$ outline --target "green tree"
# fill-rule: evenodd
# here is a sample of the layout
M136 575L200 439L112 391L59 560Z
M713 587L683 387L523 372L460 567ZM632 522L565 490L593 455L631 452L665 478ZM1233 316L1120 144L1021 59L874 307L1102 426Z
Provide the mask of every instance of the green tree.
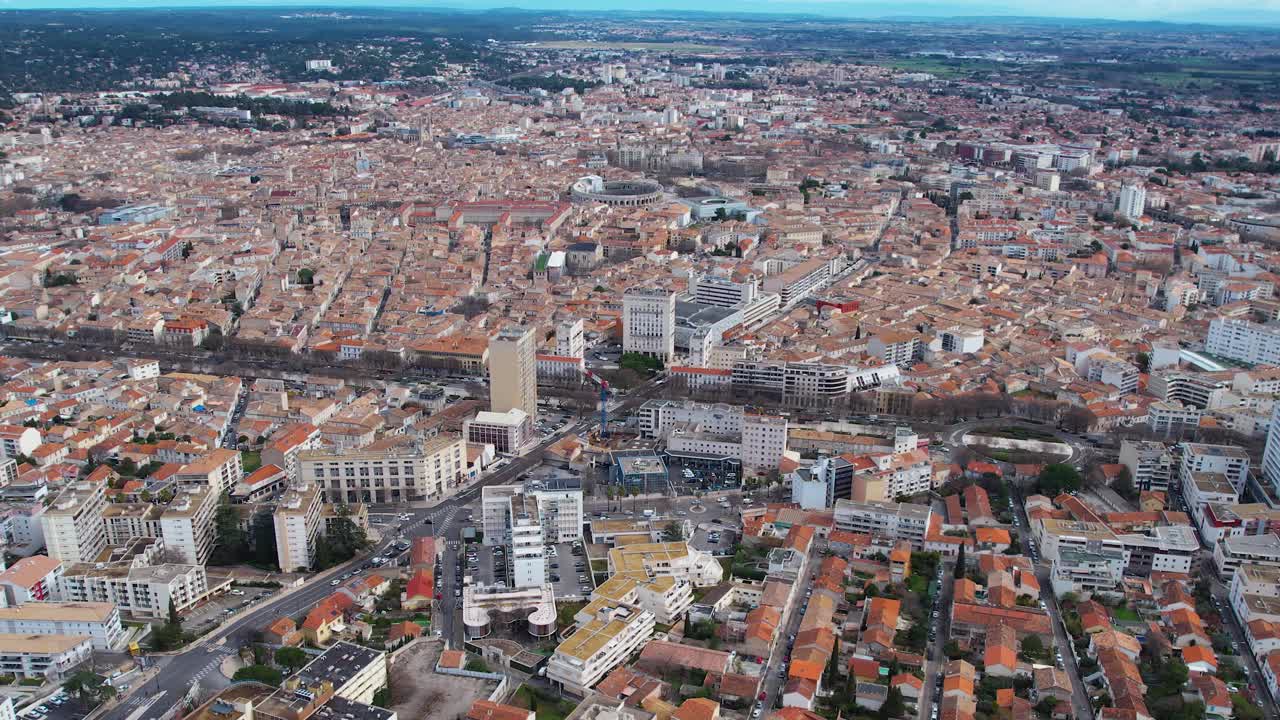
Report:
M1139 494L1133 482L1131 474L1127 466L1122 468L1112 487L1115 492L1124 498L1129 500L1133 500L1137 498Z
M1045 466L1038 477L1038 488L1041 493L1052 497L1064 492L1075 491L1080 489L1082 485L1082 479L1080 473L1073 466L1062 463L1054 463Z
M896 687L891 687L888 692L885 700L878 713L879 718L883 720L888 720L901 717L905 714L906 708L905 701L900 690Z
M670 521L664 529L664 533L670 541L677 542L685 539L682 525L675 521Z
M298 271L298 279L300 284L309 286L314 284L314 271L310 268L303 268Z
M338 506L336 518L329 524L327 533L317 540L316 569L324 569L349 560L370 545L365 531L350 519L350 510L346 505Z
M304 666L309 662L310 658L301 648L287 646L282 647L275 651L274 658L275 663L292 671L296 671Z
M278 569L278 555L273 517L269 510L263 509L256 512L251 521L250 534L253 550L253 564L259 567Z
M1032 634L1023 639L1021 646L1022 653L1027 657L1031 659L1039 659L1044 657L1045 653L1045 648L1043 642L1039 636Z
M116 695L116 689L105 683L103 676L89 671L79 671L72 674L63 685L63 689L70 695L76 698L81 707L87 710L95 708L104 701Z
M241 527L239 513L236 507L224 496L215 514L215 544L208 563L212 565L230 565L243 562L247 548L247 538Z
M259 682L273 686L278 686L284 677L280 670L264 665L255 664L241 668L234 673L233 680L238 681L250 680Z
M960 543L958 551L956 563L953 573L953 577L957 580L965 578L965 545Z
M176 605L171 597L168 606L168 624L173 625L181 626L181 619L176 609Z
M825 668L823 682L828 687L833 687L839 676L839 641L837 637L834 642L833 649L829 659L827 667Z

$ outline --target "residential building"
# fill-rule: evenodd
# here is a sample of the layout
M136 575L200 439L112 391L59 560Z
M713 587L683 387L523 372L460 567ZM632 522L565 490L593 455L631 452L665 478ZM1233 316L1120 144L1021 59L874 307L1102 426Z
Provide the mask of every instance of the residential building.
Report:
M910 542L915 548L921 548L931 515L931 508L927 505L890 502L861 502L839 499L834 504L834 528L841 530Z
M439 435L428 439L368 447L362 449L304 450L298 453L299 476L301 484L322 489L326 501L337 504L378 503L394 504L398 503L439 500L451 495L465 480L467 469L466 443L460 438L450 435Z
M48 557L67 563L93 561L106 546L106 535L103 516L106 505L105 484L101 483L78 482L70 485L61 492L41 517Z
M977 353L984 345L984 332L982 328L954 327L943 331L940 336L943 352L966 354Z
M261 452L262 466L273 465L284 469L289 479L294 480L299 477L299 469L296 456L302 451L317 448L321 437L319 428L308 423L298 423L286 427L272 436ZM284 400L287 404L287 393Z
M674 358L675 344L675 320L676 294L662 289L633 289L624 293L623 302L624 353L636 353L657 358L666 364Z
M1267 433L1266 441L1262 461L1262 481L1280 496L1280 403L1275 403Z
M282 496L273 514L273 520L279 567L284 573L307 571L315 565L316 542L323 529L324 496L320 488L304 481Z
M218 448L186 465L173 477L179 485L187 487L205 485L213 488L217 494L230 491L244 476L241 453L223 448Z
M1280 325L1255 323L1248 320L1233 318L1216 318L1211 321L1205 343L1206 352L1228 359L1256 365L1280 365Z
M388 658L385 652L340 640L327 648L299 671L294 677L302 687L317 686L327 682L332 685L334 696L356 703L373 706L375 693L388 686Z
M1280 568L1280 536L1269 533L1259 535L1227 536L1213 546L1213 559L1219 575L1224 581L1233 576L1242 565Z
M516 588L541 587L546 581L546 563L542 528L537 519L526 515L514 517L510 530L510 540L512 571L512 586Z
M1139 220L1145 212L1146 200L1146 191L1144 186L1126 184L1121 187L1118 199L1116 211L1118 216L1130 220Z
M16 607L0 608L0 633L34 635L72 635L89 637L96 651L119 651L126 637L116 605L109 602L35 602Z
M923 346L919 335L914 333L890 331L878 334L872 337L868 344L868 353L873 357L882 362L902 368L906 368L913 364L921 355Z
M128 559L104 563L81 563L70 566L59 582L58 598L64 601L81 603L88 602L111 603L122 613L142 620L167 620L170 606L181 615L206 598L209 592L207 575L203 566L183 564L152 564L144 555Z
M209 485L189 487L179 490L175 498L163 512L160 519L161 534L166 548L179 554L185 563L203 566L211 555L215 540L215 515L219 500L219 492Z
M29 457L42 443L41 433L37 429L18 425L7 425L0 425L0 455L6 458L12 458L19 455Z
M1213 445L1201 443L1182 443L1180 447L1181 457L1180 476L1184 478L1194 473L1213 473L1225 476L1237 493L1241 492L1248 478L1249 464L1249 457L1246 451L1240 447L1224 445Z
M538 344L533 328L505 328L489 341L489 356L490 412L502 414L516 408L532 418L537 415L537 368L536 353Z
M493 445L497 453L505 455L518 454L531 436L532 420L533 416L517 408L513 408L504 413L488 412L484 411L477 413L476 417L465 422L463 433L468 443L480 445Z
M94 645L90 638L77 635L59 635L20 633L0 633L0 673L18 678L37 680L58 680L66 677L93 657Z
M1167 491L1171 481L1175 478L1174 471L1176 466L1173 455L1164 443L1149 441L1126 439L1122 439L1118 462L1127 468L1135 488L1141 491Z
M596 604L592 603L575 615L575 630L559 644L547 665L547 680L572 693L584 694L610 671L643 647L653 633L655 618L652 613L627 604Z
M19 560L0 574L0 586L3 590L5 602L9 605L19 605L29 602L38 602L53 599L59 580L63 574L63 562L43 555L34 555Z
M559 322L556 327L555 337L556 343L555 355L559 357L576 358L583 358L585 354L584 321L580 318L574 318Z

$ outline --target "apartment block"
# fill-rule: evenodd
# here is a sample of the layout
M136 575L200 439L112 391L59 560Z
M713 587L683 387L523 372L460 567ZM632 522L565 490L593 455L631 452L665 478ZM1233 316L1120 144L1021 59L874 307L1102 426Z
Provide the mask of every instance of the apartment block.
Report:
M144 537L162 537L160 520L165 508L161 505L140 502L136 503L108 503L103 511L103 521L105 525L107 545L121 545L133 538Z
M510 547L512 567L512 583L515 588L539 587L546 583L546 560L542 527L536 518L524 515L513 518L510 529Z
M84 636L90 638L94 649L100 651L116 651L121 649L125 636L119 612L114 604L109 602L36 602L16 607L0 608L0 633L34 635Z
M1229 318L1215 318L1210 324L1205 343L1205 349L1208 353L1228 359L1251 364L1276 366L1280 364L1280 325L1255 323L1248 320Z
M580 318L574 318L559 322L556 327L555 336L555 355L559 357L572 358L583 358L585 354L584 321Z
M572 693L584 695L609 672L640 650L653 634L655 617L652 613L624 603L598 604L592 603L575 615L575 631L559 644L547 665L547 679Z
M1181 453L1180 474L1183 479L1192 474L1205 473L1224 475L1238 494L1243 488L1248 477L1249 465L1249 456L1245 450L1236 446L1214 445L1199 443L1182 443L1179 447Z
M60 579L63 574L63 562L43 555L34 555L19 560L0 574L0 586L5 604L16 605L53 599Z
M296 572L308 570L314 566L317 540L323 529L324 496L319 486L303 482L282 496L273 515L273 520L279 566L283 572Z
M41 518L48 556L66 563L87 562L95 559L106 546L106 534L103 517L106 506L105 487L103 483L79 482L68 486L46 510Z
M187 487L179 491L174 499L164 511L160 519L161 534L166 548L179 554L187 564L204 565L212 552L215 539L215 526L214 519L220 495L213 487L205 485Z
M1230 392L1231 384L1227 379L1219 375L1206 373L1193 373L1170 370L1151 373L1147 389L1148 393L1163 401L1204 409L1218 408L1224 404L1224 397Z
M0 673L18 678L43 680L66 677L93 657L94 646L90 638L76 635L46 635L22 633L0 633Z
M298 455L300 483L322 489L326 501L338 504L376 503L393 503L438 500L451 495L464 480L467 468L465 443L458 437L442 435L412 443L400 443L381 448L372 447L356 450L303 450Z
M633 289L623 293L623 327L624 331L623 350L627 353L637 353L658 358L667 364L673 359L675 350L675 319L676 297L674 293L660 289Z
M319 428L308 423L298 423L286 427L275 434L262 450L261 457L263 465L274 465L285 470L290 480L297 480L299 471L297 457L301 451L317 448L321 437Z
M668 449L674 452L693 452L720 455L740 459L746 466L756 468L777 468L786 451L789 425L785 417L752 413L742 406L661 400L645 402L638 411L640 432L647 437L665 439Z
M1280 569L1280 536L1268 533L1260 535L1228 536L1213 546L1213 559L1220 577L1225 580L1234 575L1242 565L1264 566Z
M943 331L940 336L943 351L948 353L971 354L980 351L984 343L984 330L980 328L960 327L954 327Z
M150 620L167 620L170 604L179 613L184 613L208 596L207 576L203 565L163 564L152 565L145 561L124 560L115 562L93 564L83 563L71 566L60 580L58 596L62 601L82 603L93 602L114 604L119 611L135 618Z
M1121 443L1119 462L1127 468L1135 488L1143 490L1167 491L1171 483L1175 478L1175 468L1179 467L1175 460L1173 454L1165 444L1159 442L1124 439Z
M930 506L906 503L886 502L857 502L843 499L834 501L834 525L836 529L909 542L917 549L923 547L924 538L932 512Z
M319 686L327 682L332 686L335 697L366 705L373 705L375 693L388 686L388 658L385 652L343 641L331 645L322 653L313 659L294 676L299 686L304 687Z
M868 343L868 353L882 362L902 368L907 368L916 362L920 357L923 351L923 345L918 334L903 332L883 332L872 337Z
M215 489L218 493L229 492L244 476L242 460L239 452L223 448L219 448L185 465L173 478L178 484L185 487L207 485Z
M483 542L488 545L504 545L511 541L511 529L515 519L521 517L535 518L541 526L541 531L547 543L578 541L582 540L583 508L582 490L551 490L529 489L519 485L484 486L481 495L481 526L484 532Z
M515 407L504 413L499 413L483 411L464 423L463 434L468 443L483 445L493 445L497 453L504 455L518 454L532 434L532 416Z
M537 414L537 366L536 355L538 342L533 329L521 327L517 328L505 328L489 341L490 411L496 413L506 413L513 409L519 409L531 417Z

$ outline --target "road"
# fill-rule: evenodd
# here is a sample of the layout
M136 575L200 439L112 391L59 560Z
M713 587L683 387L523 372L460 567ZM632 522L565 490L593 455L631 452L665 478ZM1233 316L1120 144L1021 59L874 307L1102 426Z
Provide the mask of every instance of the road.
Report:
M802 608L806 605L807 599L801 591L808 592L812 584L813 576L822 560L816 541L811 548L810 553L802 574L797 580L795 584L797 594L787 608L783 621L783 627L767 661L761 689L766 693L765 708L776 707L779 703L781 690L785 682L785 677L779 677L779 672L790 655L793 639L797 632L804 614Z
M1213 561L1209 551L1202 551L1201 564L1201 575L1209 580L1211 594L1219 609L1219 614L1224 620L1232 639L1241 650L1239 657L1243 658L1244 666L1249 682L1255 689L1254 697L1261 700L1265 716L1269 718L1280 718L1280 709L1268 689L1268 685L1256 659L1251 651L1242 627L1230 604L1227 589L1219 579L1213 567Z
M1071 681L1072 693L1073 717L1081 720L1093 717L1092 707L1077 665L1073 643L1065 628L1062 618L1062 611L1052 587L1049 575L1049 566L1038 563L1034 566L1037 579L1041 588L1041 599L1046 605L1054 632L1056 648L1061 651L1063 667ZM1024 557L1031 558L1030 524L1025 512L1025 507L1022 498L1015 488L1012 498L1015 512L1019 520L1019 535Z
M934 703L935 693L940 691L936 681L937 675L943 672L947 659L942 651L950 635L950 615L954 586L954 563L946 561L938 563L942 573L939 596L936 606L940 615L936 621L932 621L935 632L934 640L929 643L926 656L924 685L918 705L918 715L922 720L931 716L930 710Z

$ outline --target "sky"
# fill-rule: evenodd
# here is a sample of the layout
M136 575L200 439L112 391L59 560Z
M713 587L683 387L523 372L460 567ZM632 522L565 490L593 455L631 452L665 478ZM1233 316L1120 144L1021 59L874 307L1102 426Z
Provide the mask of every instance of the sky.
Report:
M214 3L207 0L0 0L0 9L115 8L196 7L206 9L231 6L352 7L406 7L480 9L499 7L565 10L688 10L798 13L867 18L909 16L939 17L973 15L1000 15L1198 22L1246 23L1273 19L1280 14L1280 0L1071 0L888 0L707 0L692 4L685 0L218 0Z

